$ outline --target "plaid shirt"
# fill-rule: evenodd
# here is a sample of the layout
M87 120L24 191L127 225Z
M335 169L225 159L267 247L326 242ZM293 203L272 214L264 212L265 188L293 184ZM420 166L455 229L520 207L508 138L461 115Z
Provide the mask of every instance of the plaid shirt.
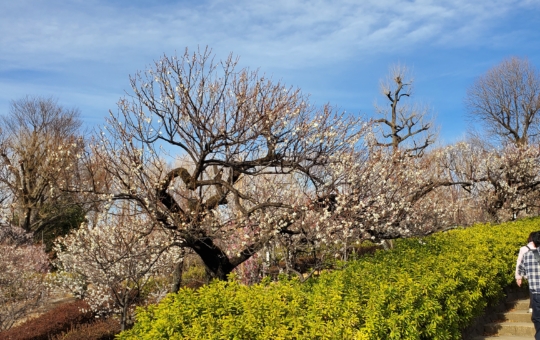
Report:
M533 253L539 250L532 250L525 253L525 254L518 268L518 274L521 276L527 276L530 292L533 294L540 294L540 263L536 259Z

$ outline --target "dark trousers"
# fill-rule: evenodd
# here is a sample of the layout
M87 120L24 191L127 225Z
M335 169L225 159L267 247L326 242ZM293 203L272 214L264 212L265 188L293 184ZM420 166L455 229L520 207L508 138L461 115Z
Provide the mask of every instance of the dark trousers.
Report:
M535 336L535 340L540 340L540 294L532 294L531 292L531 307L533 311L532 314L532 320L534 324L536 332Z

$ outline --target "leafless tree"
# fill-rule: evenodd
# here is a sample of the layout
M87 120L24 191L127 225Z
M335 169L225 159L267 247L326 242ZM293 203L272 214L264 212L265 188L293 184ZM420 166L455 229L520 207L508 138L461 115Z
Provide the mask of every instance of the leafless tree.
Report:
M342 153L355 145L360 125L357 120L335 113L332 107L314 108L300 91L269 80L255 72L236 68L237 60L232 57L215 63L209 49L191 54L187 51L181 56L163 57L148 70L130 78L134 95L120 100L117 113L112 113L106 130L101 132L101 142L95 146L94 155L99 158L112 184L109 195L103 193L102 198L132 200L165 228L176 231L179 245L192 249L202 260L210 277L224 279L237 266L248 259L278 235L298 233L302 226L298 221L303 211L299 202L304 201L303 195L315 196L325 190L325 178L317 176L317 169L328 165ZM310 193L291 193L292 181L301 183ZM186 162L175 167L167 164L186 157Z
M482 123L489 135L503 142L511 142L517 145L523 145L528 143L530 139L536 139L539 133L540 113L540 75L537 69L526 59L513 57L503 61L499 64L487 71L485 75L480 76L468 90L466 98L466 104L468 108L469 117Z
M399 148L405 154L417 156L421 156L429 145L433 144L435 140L435 134L433 130L433 123L427 120L429 113L429 108L415 104L411 105L400 103L407 97L411 97L413 90L412 85L413 81L409 74L408 69L401 65L395 65L390 68L389 76L385 81L381 81L381 91L390 104L390 109L376 106L377 112L384 117L374 121L382 125L382 129L381 134L384 139L391 139L387 143L379 140L375 143L380 146L391 147L394 154Z
M51 232L70 217L70 213L83 216L75 204L72 196L67 196L63 190L77 177L77 156L83 146L78 133L81 123L78 110L62 108L54 98L27 97L11 102L9 114L0 118L0 182L8 193L9 200L3 202L11 204L12 216L6 216L26 231L40 236Z

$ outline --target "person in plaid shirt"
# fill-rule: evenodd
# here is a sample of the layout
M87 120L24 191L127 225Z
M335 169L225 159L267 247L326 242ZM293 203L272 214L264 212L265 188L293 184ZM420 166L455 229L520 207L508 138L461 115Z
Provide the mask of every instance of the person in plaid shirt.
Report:
M539 257L538 248L540 245L540 233L534 233L532 236L532 240L536 248L524 254L523 258L518 268L518 273L520 277L526 276L529 284L529 288L531 297L532 317L536 332L535 337L536 340L540 340L540 262L536 259L535 252ZM522 278L518 278L517 281L518 286L521 286Z
M536 248L532 240L533 235L538 232L534 231L536 232L531 232L527 240L527 245L524 246L519 249L519 252L518 257L516 263L515 273L515 277L516 281L517 281L524 278L525 277L520 276L518 272L519 268L519 265L522 261L524 255L531 250L535 249ZM532 308L530 302L528 312L532 314Z

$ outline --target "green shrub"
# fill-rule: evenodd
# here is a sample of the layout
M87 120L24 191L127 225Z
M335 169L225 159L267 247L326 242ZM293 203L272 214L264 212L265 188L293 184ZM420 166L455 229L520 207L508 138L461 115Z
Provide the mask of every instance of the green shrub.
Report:
M513 282L513 271L517 252L531 231L539 229L540 219L530 219L496 226L482 225L434 235L421 239L414 238L398 241L394 250L388 252L378 251L373 255L349 262L345 269L323 274L302 284L295 280L284 279L276 283L265 280L261 284L250 286L241 285L232 277L229 282L214 282L197 290L186 289L168 296L159 304L138 310L136 323L133 328L120 334L117 339L442 339L460 339L462 329L469 325L473 318L481 314L488 303L500 298L503 293L502 288Z

